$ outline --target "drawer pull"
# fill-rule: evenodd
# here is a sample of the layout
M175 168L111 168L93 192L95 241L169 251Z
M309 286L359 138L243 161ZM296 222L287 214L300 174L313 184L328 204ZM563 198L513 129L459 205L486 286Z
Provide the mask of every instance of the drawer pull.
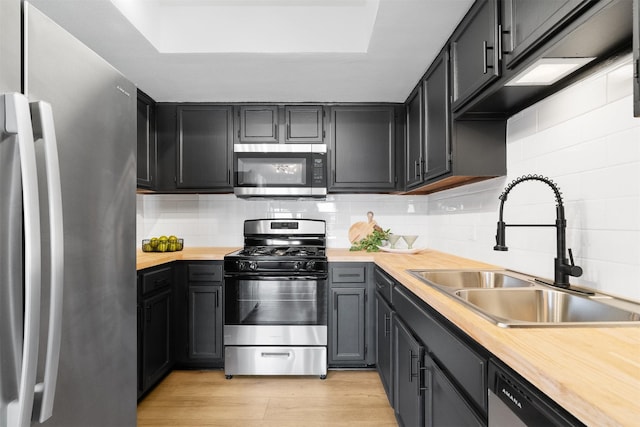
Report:
M292 355L291 354L290 352L262 352L261 355L263 357L275 357L288 358Z

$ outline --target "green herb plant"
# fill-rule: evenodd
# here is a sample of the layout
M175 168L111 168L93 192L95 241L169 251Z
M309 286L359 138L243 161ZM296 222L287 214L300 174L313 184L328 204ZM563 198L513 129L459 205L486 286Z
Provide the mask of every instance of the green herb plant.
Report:
M388 239L390 233L390 229L384 230L376 228L373 232L363 239L351 246L350 251L360 251L364 250L368 252L377 252L381 249L378 247L382 245L383 241Z

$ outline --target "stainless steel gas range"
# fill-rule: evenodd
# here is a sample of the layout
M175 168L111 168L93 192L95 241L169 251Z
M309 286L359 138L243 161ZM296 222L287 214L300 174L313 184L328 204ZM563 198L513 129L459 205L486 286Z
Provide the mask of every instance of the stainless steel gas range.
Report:
M234 375L319 375L323 380L327 376L327 302L328 295L326 245L326 226L323 220L311 220L258 219L244 221L244 248L236 252L226 255L224 259L224 311L225 374L229 379Z

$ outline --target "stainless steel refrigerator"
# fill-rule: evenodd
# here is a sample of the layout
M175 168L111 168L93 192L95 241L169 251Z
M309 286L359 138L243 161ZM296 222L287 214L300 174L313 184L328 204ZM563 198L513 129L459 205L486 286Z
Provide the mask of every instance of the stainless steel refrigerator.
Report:
M32 425L63 426L130 426L136 424L136 293L135 248L136 88L111 66L28 3L17 0L0 0L0 427Z

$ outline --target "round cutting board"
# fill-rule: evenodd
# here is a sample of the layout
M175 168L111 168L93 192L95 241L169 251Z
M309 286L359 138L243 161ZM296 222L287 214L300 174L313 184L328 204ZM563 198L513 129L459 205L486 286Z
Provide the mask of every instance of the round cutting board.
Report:
M367 214L368 222L361 221L355 223L350 227L348 235L350 243L356 243L363 239L373 232L377 223L373 219L373 212L369 211Z

